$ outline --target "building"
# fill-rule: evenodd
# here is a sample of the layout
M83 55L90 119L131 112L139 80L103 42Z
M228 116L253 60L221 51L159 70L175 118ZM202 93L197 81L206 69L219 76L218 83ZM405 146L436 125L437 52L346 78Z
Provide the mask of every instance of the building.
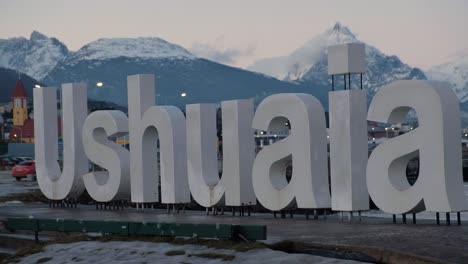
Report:
M22 80L18 80L12 94L12 101L13 105L12 109L13 119L13 126L10 131L9 136L10 141L21 142L34 143L34 121L28 117L28 110L27 93Z
M3 114L7 112L11 112L13 107L13 105L11 101L6 103L0 104L0 114Z
M20 80L18 80L12 94L13 108L12 107L13 113L13 126L21 127L25 125L25 123L28 118L27 100L27 96L25 88L23 82Z

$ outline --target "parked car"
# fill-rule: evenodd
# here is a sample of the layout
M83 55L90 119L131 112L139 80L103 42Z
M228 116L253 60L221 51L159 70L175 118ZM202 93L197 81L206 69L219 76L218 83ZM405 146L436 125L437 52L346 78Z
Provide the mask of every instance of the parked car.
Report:
M23 161L24 160L21 160L13 156L8 156L8 159L12 161L14 164L12 165L17 165L19 163Z
M35 161L33 160L27 160L29 161L24 161L20 163L12 168L12 176L16 178L17 182L21 180L21 178L25 178L29 175L31 175L35 177L36 173Z
M26 160L23 160L25 159L15 156L9 156L8 158L14 162L15 164L13 165L16 165Z
M32 158L28 157L17 156L13 156L9 158L13 159L16 163L17 164L18 164L24 161L29 161L33 160Z
M9 157L0 157L0 167L11 167L15 165L15 161L13 160Z

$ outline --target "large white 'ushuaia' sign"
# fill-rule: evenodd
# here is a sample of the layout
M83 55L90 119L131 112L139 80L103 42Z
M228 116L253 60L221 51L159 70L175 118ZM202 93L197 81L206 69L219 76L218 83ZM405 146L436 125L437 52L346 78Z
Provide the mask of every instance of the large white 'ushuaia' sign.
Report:
M254 112L253 100L235 100L222 102L223 145L223 176L219 179L218 172L216 122L216 104L192 104L186 106L186 116L175 106L155 106L155 82L153 74L128 76L128 116L119 111L96 111L87 116L87 87L83 84L66 84L62 85L63 149L63 171L58 164L56 89L50 88L34 89L35 147L38 184L47 198L55 200L78 196L86 189L90 196L98 202L106 202L118 199L129 199L135 203L161 202L165 204L188 203L191 197L202 206L209 207L221 205L236 206L259 203L269 210L276 211L293 206L300 208L328 208L339 211L360 211L369 209L369 195L381 210L394 214L417 213L425 210L436 212L459 212L467 209L463 189L460 132L460 116L458 100L450 88L431 81L397 81L379 89L367 110L366 92L360 89L329 92L330 118L330 178L328 167L327 136L324 108L313 95L288 93L269 96L261 102ZM411 131L386 141L377 146L368 159L367 132L367 120L388 123L401 123L410 109L415 109L420 125ZM283 126L288 119L291 125L289 136L264 148L255 156L254 130L274 131ZM407 161L419 155L420 161L419 177L411 187L406 178ZM130 151L108 138L129 133ZM88 172L88 160L102 167L104 171ZM292 161L292 176L289 182L285 179L285 168ZM157 139L160 143L160 166L157 165ZM159 181L161 186L161 194L157 193Z

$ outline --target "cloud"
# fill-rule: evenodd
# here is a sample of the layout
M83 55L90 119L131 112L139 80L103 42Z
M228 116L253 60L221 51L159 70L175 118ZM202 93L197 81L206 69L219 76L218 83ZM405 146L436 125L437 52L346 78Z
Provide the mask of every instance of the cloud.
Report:
M213 45L201 43L193 43L190 49L190 53L191 52L197 56L211 60L219 63L226 64L235 64L236 60L241 57L248 56L252 55L255 51L255 48L251 45L245 48L220 48Z

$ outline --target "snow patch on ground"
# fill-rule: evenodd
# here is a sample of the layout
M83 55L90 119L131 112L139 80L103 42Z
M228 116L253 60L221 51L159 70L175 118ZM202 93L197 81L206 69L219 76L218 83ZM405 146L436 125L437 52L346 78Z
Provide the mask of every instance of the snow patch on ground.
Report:
M7 204L22 204L22 202L21 201L13 200L15 201L10 201L4 202Z
M215 249L197 245L177 245L166 243L143 242L139 241L127 242L114 241L109 242L86 241L67 244L54 244L47 246L43 252L38 253L22 258L19 263L38 263L42 262L53 263L72 263L76 262L87 263L101 263L105 264L112 263L186 263L198 264L227 263L259 264L266 263L270 264L275 263L317 263L321 264L330 263L362 263L356 261L335 259L303 254L290 254L269 249L258 249L245 252L238 252L231 250ZM192 255L201 253L215 253L233 255L236 257L231 261L224 261L221 259L214 259L198 257ZM182 255L169 256L165 255L166 251L182 250L186 253Z

